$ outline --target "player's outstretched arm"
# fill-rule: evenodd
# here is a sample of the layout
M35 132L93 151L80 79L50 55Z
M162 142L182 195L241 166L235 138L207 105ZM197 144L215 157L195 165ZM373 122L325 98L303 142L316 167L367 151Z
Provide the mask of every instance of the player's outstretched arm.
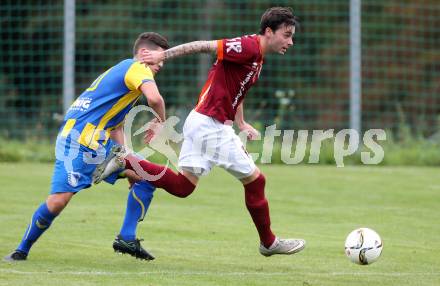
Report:
M149 51L147 50L142 53L140 57L140 62L153 65L172 58L198 53L204 53L217 52L217 41L213 40L214 41L196 41L183 44L169 49L164 51Z

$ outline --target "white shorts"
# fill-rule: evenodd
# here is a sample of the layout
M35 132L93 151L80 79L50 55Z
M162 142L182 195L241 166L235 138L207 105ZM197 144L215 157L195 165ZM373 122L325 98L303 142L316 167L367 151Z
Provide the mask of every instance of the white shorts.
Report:
M205 175L209 173L213 166L217 166L222 167L238 179L249 177L255 171L256 167L253 160L248 154L244 148L240 139L235 133L232 127L224 124L211 117L199 113L193 110L188 116L185 122L183 129L184 139L180 153L179 160L179 168L192 173L197 176Z

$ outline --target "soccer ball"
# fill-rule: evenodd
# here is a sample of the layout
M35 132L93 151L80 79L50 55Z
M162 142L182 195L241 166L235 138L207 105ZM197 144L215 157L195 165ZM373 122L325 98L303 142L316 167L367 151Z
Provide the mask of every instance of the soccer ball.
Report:
M359 228L351 232L347 237L345 243L345 253L350 260L354 263L362 265L370 264L376 261L380 256L383 248L383 244L381 239L379 235L373 230L368 228Z

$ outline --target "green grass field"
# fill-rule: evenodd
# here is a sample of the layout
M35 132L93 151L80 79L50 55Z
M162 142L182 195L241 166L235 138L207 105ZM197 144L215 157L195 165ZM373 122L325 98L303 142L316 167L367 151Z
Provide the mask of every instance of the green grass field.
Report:
M308 244L304 251L296 255L265 258L259 254L256 231L244 206L244 197L241 185L222 170L215 170L210 176L203 178L195 193L187 199L174 198L161 190L157 191L146 220L140 224L138 234L145 239L144 245L158 257L152 262L141 261L114 253L110 245L122 222L127 192L125 182L120 182L114 187L103 184L81 192L34 247L27 262L15 264L0 261L0 285L268 285L440 285L440 189L439 170L435 168L392 167L351 167L343 168L315 166L262 166L267 178L267 194L270 202L273 230L281 236L306 238ZM48 164L0 164L0 255L4 256L16 247L34 210L45 198L49 189L52 166ZM384 242L384 250L378 262L367 266L351 264L344 254L343 244L346 236L351 230L361 226L373 228L380 234Z

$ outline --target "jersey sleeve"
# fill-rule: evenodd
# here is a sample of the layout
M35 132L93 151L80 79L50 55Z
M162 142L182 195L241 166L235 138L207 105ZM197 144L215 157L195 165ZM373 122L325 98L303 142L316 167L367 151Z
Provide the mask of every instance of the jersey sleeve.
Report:
M144 83L150 81L154 81L154 76L150 68L145 66L145 65L138 62L134 62L127 71L124 79L125 81L126 86L131 90L136 90Z
M244 36L245 37L241 37L230 39L223 39L217 41L217 56L218 60L228 61L237 63L242 64L250 62L255 60L260 53L260 49L258 43L248 37Z

